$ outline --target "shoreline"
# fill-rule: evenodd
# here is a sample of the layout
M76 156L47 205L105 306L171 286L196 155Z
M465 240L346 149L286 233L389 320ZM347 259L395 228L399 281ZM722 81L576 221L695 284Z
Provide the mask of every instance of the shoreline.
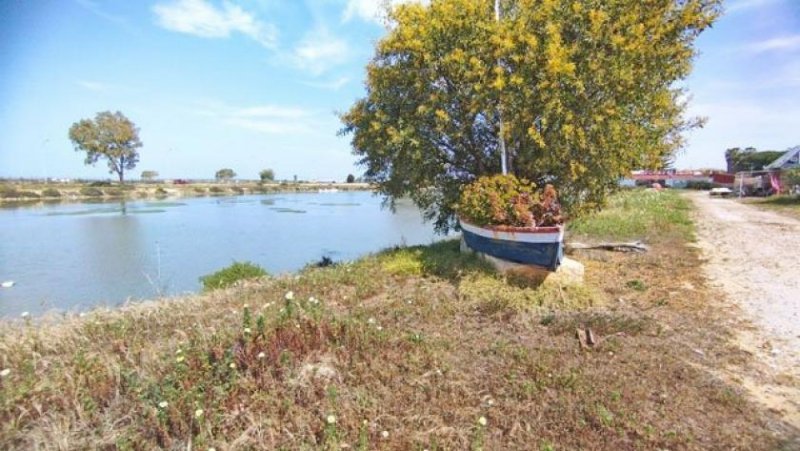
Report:
M367 183L262 183L249 181L223 183L203 182L180 184L131 182L124 185L112 184L87 183L33 182L16 182L2 181L0 185L0 207L23 204L126 200L144 200L157 199L232 196L298 192L302 193L317 192L324 190L349 191L373 191L372 185Z

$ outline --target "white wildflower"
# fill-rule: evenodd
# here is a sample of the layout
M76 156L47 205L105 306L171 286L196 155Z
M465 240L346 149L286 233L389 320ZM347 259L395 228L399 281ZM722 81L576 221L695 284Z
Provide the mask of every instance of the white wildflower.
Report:
M247 327L248 328L244 328L244 333L246 334L250 334L251 332L251 328Z
M176 350L176 355L180 355L183 352L182 349L180 349L180 348Z
M26 318L30 316L30 313L27 311L23 311L25 312L22 312L20 316L23 318Z
M381 435L383 439L387 439L389 436L389 432L385 430L381 432Z
M158 407L163 409L168 407L168 402L164 401L160 401L162 402L159 402Z
M176 360L177 363L181 363L185 360L184 356L181 355L177 357Z
M243 309L247 309L249 308L249 304L244 304L243 307Z
M328 415L326 420L328 424L330 424L332 425L336 423L336 417L333 415Z
M233 362L232 361L229 365L230 368L232 369L236 369L236 364Z
M478 423L482 426L486 426L487 424L487 419L485 417L481 416L478 420Z
M383 327L381 326L377 326L376 329L378 331L382 331L383 329Z
M288 291L285 295L285 299L290 301L294 299L294 295L293 291Z
M376 320L374 318L370 317L368 320L368 324L375 324Z
M258 359L264 359L266 356L267 355L263 352L260 352L257 356Z
M197 409L194 414L196 418L201 418L204 413L203 409Z
M0 377L7 377L11 372L12 371L8 368L1 370L0 373Z

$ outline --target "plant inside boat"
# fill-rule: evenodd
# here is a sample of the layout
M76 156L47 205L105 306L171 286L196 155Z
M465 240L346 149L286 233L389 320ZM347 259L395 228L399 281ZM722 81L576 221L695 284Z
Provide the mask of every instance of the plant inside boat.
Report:
M539 191L534 184L524 178L520 179L511 174L481 177L463 188L457 209L461 219L476 226L539 227L557 226L563 223L563 217L555 188L549 184Z

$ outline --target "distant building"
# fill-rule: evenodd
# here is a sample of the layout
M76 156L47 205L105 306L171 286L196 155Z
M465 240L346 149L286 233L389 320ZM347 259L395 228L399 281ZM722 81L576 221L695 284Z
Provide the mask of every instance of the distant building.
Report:
M770 170L780 170L796 168L800 168L800 146L797 146L787 149L784 154L768 165L763 169Z

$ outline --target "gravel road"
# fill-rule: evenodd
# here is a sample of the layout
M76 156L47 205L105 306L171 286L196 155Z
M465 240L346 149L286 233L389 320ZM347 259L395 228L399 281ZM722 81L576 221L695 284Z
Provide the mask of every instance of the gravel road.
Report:
M698 209L696 217L698 240L707 260L705 270L712 283L720 288L727 296L728 301L737 304L758 328L757 339L761 341L757 345L764 350L769 364L777 370L792 374L800 374L800 221L777 213L766 211L729 199L711 198L706 191L688 194Z

